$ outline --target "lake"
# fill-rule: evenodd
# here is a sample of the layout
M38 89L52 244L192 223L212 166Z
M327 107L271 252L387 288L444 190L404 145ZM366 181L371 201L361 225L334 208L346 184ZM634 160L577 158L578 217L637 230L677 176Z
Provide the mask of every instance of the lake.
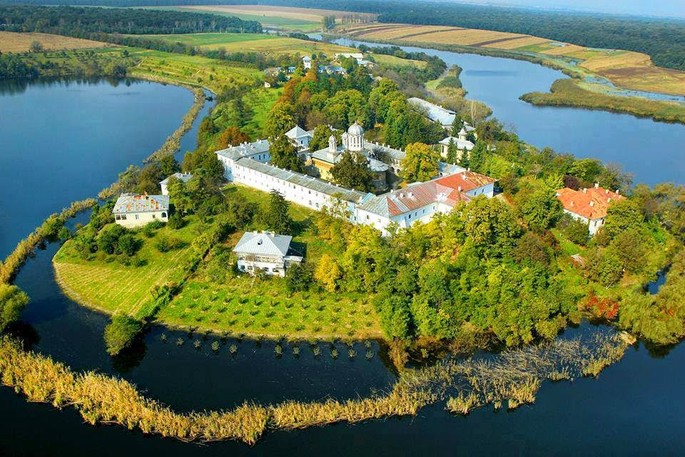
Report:
M405 51L422 52L440 57L449 65L459 65L463 70L460 77L468 99L482 101L492 109L494 114L507 128L516 132L522 140L539 148L550 147L558 152L571 153L575 156L597 158L607 163L621 164L623 170L633 174L635 183L654 184L667 181L685 185L685 125L658 122L630 115L588 110L577 108L537 107L518 99L521 95L531 92L547 92L555 80L568 77L559 71L525 61L443 51L424 48L401 46ZM341 45L364 44L372 47L382 45L343 38L333 42Z
M60 411L46 405L30 403L7 388L0 388L0 454L19 455L121 456L125 454L174 456L247 455L350 455L367 456L491 454L552 455L654 454L679 455L685 452L684 417L685 346L679 345L666 355L652 356L643 346L629 350L623 361L605 370L598 379L584 379L569 383L544 383L535 404L510 412L481 408L466 418L451 416L441 403L424 409L414 418L394 418L353 425L342 424L299 431L269 433L254 447L231 442L202 446L142 435L116 426L88 426L71 407ZM62 295L54 281L50 262L58 246L53 243L26 264L15 281L33 298L22 317L33 348L81 370L90 369L130 379L148 395L181 411L228 408L247 400L268 403L291 399L351 398L387 389L396 380L377 343L372 343L373 359L347 359L345 345L336 344L342 357L331 359L329 346L320 343L323 355L317 358L307 344L302 344L299 358L292 354L292 345L285 345L283 357L275 357L273 341L225 340L154 327L130 358L113 360L105 354L102 333L108 317L83 308ZM8 184L0 208L5 217L0 226L3 236L0 251L7 252L48 214L76 199L88 197L107 185L130 163L138 164L177 127L193 96L183 89L142 82L113 86L105 82L91 84L29 85L22 94L14 90L0 94L0 127L2 134L0 180L23 186L24 193L15 193ZM198 121L183 142L183 149L192 149ZM359 342L354 348L362 355L367 349ZM221 343L216 354L210 347L214 341ZM70 167L53 156L67 157ZM238 348L235 355L229 354L232 343Z

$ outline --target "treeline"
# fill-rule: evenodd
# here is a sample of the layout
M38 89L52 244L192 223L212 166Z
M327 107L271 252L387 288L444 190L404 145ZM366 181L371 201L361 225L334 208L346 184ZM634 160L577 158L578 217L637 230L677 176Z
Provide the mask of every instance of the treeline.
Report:
M389 55L403 59L416 60L426 62L425 68L407 67L405 68L410 71L421 81L425 82L439 78L447 68L447 64L439 57L430 55L424 52L412 52L406 51L397 46L370 47L366 45L361 45L357 48L364 53L371 52L377 54Z
M170 34L212 32L227 32L260 33L262 29L261 24L255 21L244 21L236 17L199 13L120 8L89 8L65 6L49 7L22 5L12 6L0 6L0 30L16 32L41 32L85 38L91 38L91 34L98 33L147 34Z
M15 80L22 80L42 78L72 78L85 79L106 77L107 78L121 79L127 77L128 69L135 64L135 59L130 58L124 53L113 53L107 54L97 53L92 50L82 51L59 51L42 53L0 54L0 79Z

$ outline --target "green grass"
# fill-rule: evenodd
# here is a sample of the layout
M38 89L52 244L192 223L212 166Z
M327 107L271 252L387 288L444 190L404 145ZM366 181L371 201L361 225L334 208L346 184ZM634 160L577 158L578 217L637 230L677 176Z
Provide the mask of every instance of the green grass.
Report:
M269 112L283 92L283 88L271 89L262 88L254 90L246 96L246 101L248 105L253 111L253 117L243 129L247 133L252 137L256 139L262 137L262 130Z

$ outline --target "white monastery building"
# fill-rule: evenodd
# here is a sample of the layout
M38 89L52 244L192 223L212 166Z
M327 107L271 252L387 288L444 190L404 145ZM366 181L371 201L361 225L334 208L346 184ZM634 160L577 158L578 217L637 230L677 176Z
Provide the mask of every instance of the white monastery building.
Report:
M316 210L343 204L352 223L370 225L387 234L389 225L394 224L402 228L411 226L418 221L427 222L436 214L448 212L460 202L482 195L489 198L493 197L495 179L470 171L458 166L441 163L439 176L430 181L412 184L405 188L377 195L344 188L323 180L303 174L281 169L269 164L268 142L260 141L221 150L216 152L219 161L223 164L226 180L267 192L275 190L282 194L286 200ZM369 155L376 151L392 161L400 161L392 154L404 156L402 151L365 143L361 137L363 130L356 123L348 131L343 140L345 147ZM337 146L333 140L328 149L312 153L313 162L324 161L323 153L338 154Z
M617 192L613 192L600 186L596 183L594 188L584 188L580 190L575 190L568 188L564 188L557 191L557 197L561 202L565 212L574 218L587 224L590 235L594 236L603 225L611 202L625 198Z
M186 183L192 178L192 174L188 173L176 173L159 182L162 194L165 196L169 195L168 188L169 181L172 177Z
M271 275L284 276L288 267L294 263L298 263L302 262L303 258L292 251L291 246L292 236L280 235L268 232L246 232L241 238L233 250L238 258L237 264L239 270L253 275L258 271L262 271L266 274Z
M457 137L450 136L440 141L441 149L441 153L442 157L447 158L449 149L450 143L454 144L457 150L457 158L461 159L464 153L467 153L467 156L470 157L470 153L473 149L475 145L471 141L467 140L468 133L463 126Z
M157 220L158 221L167 222L169 211L169 197L164 195L146 195L122 194L117 200L113 209L113 213L116 223L127 228L133 228L140 227Z

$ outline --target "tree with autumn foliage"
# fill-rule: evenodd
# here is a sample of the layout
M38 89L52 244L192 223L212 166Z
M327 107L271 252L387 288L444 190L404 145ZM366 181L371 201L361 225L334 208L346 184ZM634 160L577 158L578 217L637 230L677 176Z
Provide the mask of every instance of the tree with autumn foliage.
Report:
M219 137L217 141L217 148L224 149L230 146L236 146L241 144L250 140L249 136L243 132L237 127L231 126L224 130Z
M411 143L406 148L406 155L402 162L402 176L407 182L427 181L437 176L439 171L439 167L440 155L424 143Z

